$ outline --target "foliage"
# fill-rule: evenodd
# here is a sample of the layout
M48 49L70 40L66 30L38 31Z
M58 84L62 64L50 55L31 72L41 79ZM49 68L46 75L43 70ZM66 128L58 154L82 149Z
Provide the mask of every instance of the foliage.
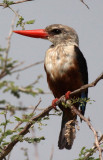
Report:
M95 153L95 150L93 149L86 149L86 147L83 147L80 152L79 157L80 158L74 160L100 160L99 158L95 158L91 156ZM90 156L87 156L88 155Z
M89 99L91 98L78 98L80 97L76 98L75 97L70 99L65 103L66 102L62 102L62 104L65 108L70 107L72 107L70 106L76 103L77 103L81 104L78 106L82 107L81 106L86 104L84 103L88 103L91 104L91 103L96 101Z
M26 29L24 28L25 24L34 24L35 20L31 20L24 22L24 18L21 16L19 16L19 20L17 22L16 27L20 26L20 28L21 26L23 30Z
M25 136L19 135L20 132L22 132L25 126L25 124L30 123L34 124L37 123L39 130L41 127L47 125L42 123L43 119L39 119L41 120L35 122L31 120L34 115L35 117L36 113L35 106L31 113L23 114L22 113L20 118L19 116L18 118L16 110L17 111L25 110L24 111L28 109L28 107L16 106L13 103L12 105L12 101L8 102L9 101L5 98L1 98L0 101L0 108L2 109L0 112L0 116L2 117L2 121L0 121L0 155L2 155L4 149L12 142L16 140L18 140L21 142L25 141L28 143L39 143L42 141L40 140L45 140L44 136L39 137L35 137ZM12 59L12 57L9 57L10 45L11 38L12 34L10 34L7 40L8 40L8 42L7 47L4 48L0 46L0 90L4 97L7 97L11 95L18 99L18 98L22 98L22 96L23 94L32 96L33 97L34 97L40 94L44 94L45 92L40 88L35 87L35 84L37 84L42 76L40 74L34 82L30 84L25 86L21 86L17 85L15 80L12 80L11 74L15 73L16 69L17 68L22 65L22 63ZM10 7L14 2L14 1L3 0L3 5L5 8L8 7L18 16L18 20L16 26L21 26L23 30L25 28L23 27L27 24L33 24L34 22L34 20L24 21L24 18L15 11ZM7 79L8 75L10 80ZM11 113L11 118L9 113ZM13 118L14 120L12 121L11 119ZM15 126L15 127L12 126L16 125ZM7 96L4 95L6 94Z
M13 1L3 0L3 4L4 3L6 7L10 7L8 6L13 4Z

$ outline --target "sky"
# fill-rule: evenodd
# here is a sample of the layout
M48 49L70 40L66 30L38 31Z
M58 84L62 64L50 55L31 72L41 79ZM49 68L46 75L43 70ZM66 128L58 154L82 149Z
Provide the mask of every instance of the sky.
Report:
M28 2L16 5L10 6L17 11L18 10L20 15L24 17L25 21L35 19L35 23L32 25L26 25L24 29L37 29L44 28L49 25L54 24L63 24L72 27L77 31L79 38L80 46L79 44L80 49L87 60L89 76L89 82L94 81L103 71L103 0L87 0L85 1L90 8L89 10L78 0L36 0L32 2ZM54 148L53 156L53 160L68 160L66 159L73 160L77 158L81 147L85 146L88 148L92 147L94 142L94 136L92 132L84 122L80 123L79 121L80 131L77 131L73 146L71 150L59 150L57 146L61 123L61 117L51 116L49 121L45 122L48 124L40 131L36 131L37 136L45 136L46 140L38 144L38 148L39 160L49 160L52 148ZM38 61L44 60L46 50L48 49L51 44L48 40L36 39L25 37L15 34L13 34L11 42L11 47L10 51L9 56L20 61L25 61L25 66ZM87 118L90 117L91 122L96 130L99 131L100 134L103 133L103 117L102 112L103 100L102 102L103 81L100 81L95 88L89 88L89 96L91 100L96 100L91 104L87 104L86 112L85 115ZM50 92L47 82L43 63L37 66L25 71L20 73L20 77L19 80L16 80L16 83L22 86L24 86L34 81L38 75L43 75L37 87L42 88L45 92ZM7 38L10 28L11 22L13 18L14 14L9 8L3 9L1 6L0 11L0 46L5 47L7 44ZM52 94L44 95L40 95L34 99L29 96L27 97L23 95L22 99L18 100L14 97L8 96L8 99L11 100L14 104L18 104L20 100L25 106L37 104L39 99L42 98L42 103L40 104L40 108L44 108L50 105L53 98ZM29 146L29 154L30 160L35 159L34 148L32 144L22 143L23 144L18 143L14 149L11 155L11 160L25 159L20 148L24 146ZM14 80L17 76L16 74L6 78L10 80ZM20 27L16 28L16 25L14 29L21 29ZM4 95L1 95L2 98ZM94 155L97 156L98 154Z

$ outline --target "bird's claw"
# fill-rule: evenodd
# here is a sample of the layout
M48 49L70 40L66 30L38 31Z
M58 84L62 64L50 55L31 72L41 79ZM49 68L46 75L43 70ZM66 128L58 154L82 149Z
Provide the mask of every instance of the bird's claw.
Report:
M56 108L56 103L58 100L58 98L55 98L52 102L52 106L55 110Z
M65 98L67 101L70 97L70 95L71 91L68 91L67 93L66 91Z

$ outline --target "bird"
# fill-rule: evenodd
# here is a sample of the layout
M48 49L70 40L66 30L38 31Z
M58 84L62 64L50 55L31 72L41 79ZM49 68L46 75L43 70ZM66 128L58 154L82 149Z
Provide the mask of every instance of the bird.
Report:
M86 84L88 84L88 71L86 59L79 48L79 39L77 34L75 30L72 28L68 26L60 24L53 24L48 26L44 29L28 30L15 30L14 32L18 34L35 38L41 38L47 40L48 40L52 43L48 50L46 52L44 62L44 68L46 72L48 85L53 94L55 98L52 103L52 104L55 108L55 104L58 99L63 95L65 95L67 99L68 98L69 98L70 93L75 90ZM63 113L62 115L61 130L59 136L58 145L59 149L65 149L63 148L70 150L72 147L74 140L76 136L75 121L76 123L77 115L68 107L64 107L62 103L59 106ZM78 103L77 103L72 104L78 109L80 106L81 114L84 115L85 113L86 105L86 101L82 104ZM75 98L88 98L88 90L87 90L76 95Z

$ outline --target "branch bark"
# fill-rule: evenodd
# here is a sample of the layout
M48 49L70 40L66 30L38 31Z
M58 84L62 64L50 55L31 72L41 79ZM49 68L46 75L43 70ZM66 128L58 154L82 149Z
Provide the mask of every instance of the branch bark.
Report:
M34 1L32 0L23 0L19 1L13 2L9 5L12 5L22 3L30 1ZM4 8L8 7L8 4L4 3L0 3L0 6L3 6Z

